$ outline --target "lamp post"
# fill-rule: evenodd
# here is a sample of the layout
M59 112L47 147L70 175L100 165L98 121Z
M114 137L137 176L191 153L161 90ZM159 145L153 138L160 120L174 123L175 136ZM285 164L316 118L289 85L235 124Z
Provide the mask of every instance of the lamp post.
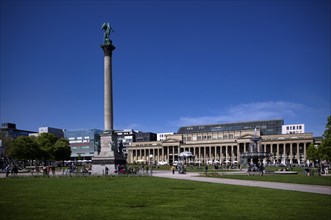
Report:
M152 171L153 167L153 163L152 165L153 161L153 155L151 154L149 156L150 172L151 176L152 176L153 169Z

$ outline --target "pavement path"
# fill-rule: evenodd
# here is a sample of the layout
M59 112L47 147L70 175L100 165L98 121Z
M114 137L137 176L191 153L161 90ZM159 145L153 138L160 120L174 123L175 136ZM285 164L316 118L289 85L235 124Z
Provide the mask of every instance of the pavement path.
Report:
M223 178L201 177L196 173L192 173L180 174L177 173L173 174L169 171L153 171L153 176L161 177L166 178L186 180L215 183L223 184L238 185L242 186L259 187L275 189L286 190L305 192L321 194L331 195L331 186L308 185L300 184L285 183L273 182L259 181L243 180L229 179Z

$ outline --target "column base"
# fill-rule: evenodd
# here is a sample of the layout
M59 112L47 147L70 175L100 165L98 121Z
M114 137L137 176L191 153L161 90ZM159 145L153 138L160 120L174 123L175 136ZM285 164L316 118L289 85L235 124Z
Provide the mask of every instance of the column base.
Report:
M107 175L106 167L107 169L108 167L108 175L115 174L115 163L114 159L104 158L98 158L92 160L92 175Z

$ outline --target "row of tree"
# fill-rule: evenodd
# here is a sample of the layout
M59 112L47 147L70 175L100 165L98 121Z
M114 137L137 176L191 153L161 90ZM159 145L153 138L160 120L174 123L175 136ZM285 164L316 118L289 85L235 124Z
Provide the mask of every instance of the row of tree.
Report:
M57 138L54 134L48 133L41 133L38 137L30 136L21 136L12 141L10 145L6 149L6 153L9 157L17 160L28 161L32 161L36 160L41 161L46 165L48 161L63 161L69 159L71 154L71 149L68 140L64 138Z
M323 135L323 140L321 144L317 146L316 146L313 144L311 144L307 150L307 157L309 160L316 161L316 160L323 161L331 161L331 116L329 116L328 119L328 121L326 125L326 129Z

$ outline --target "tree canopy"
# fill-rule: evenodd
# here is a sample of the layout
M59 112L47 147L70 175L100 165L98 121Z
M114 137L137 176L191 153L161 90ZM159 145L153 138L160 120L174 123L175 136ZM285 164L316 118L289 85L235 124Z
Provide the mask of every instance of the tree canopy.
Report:
M320 159L320 160L324 160L331 161L331 114L328 118L327 124L326 125L326 129L324 132L323 136L323 140L320 146L319 147L318 151L318 155Z
M310 145L307 150L307 157L309 160L316 161L318 158L319 160L318 152L318 148L313 145L315 144L310 144Z
M10 147L9 152L8 152L11 157L21 160L40 159L41 153L41 151L34 137L21 136L15 139Z
M65 160L70 159L71 151L71 149L69 145L69 141L68 140L64 138L60 138L54 145L54 147L52 155L53 159L56 160L60 161L61 159L62 161Z
M71 151L69 143L65 138L58 138L53 134L47 133L43 133L36 137L20 136L13 141L8 150L8 156L9 156L15 159L22 160L44 160L44 164L48 160L63 160L70 159Z

